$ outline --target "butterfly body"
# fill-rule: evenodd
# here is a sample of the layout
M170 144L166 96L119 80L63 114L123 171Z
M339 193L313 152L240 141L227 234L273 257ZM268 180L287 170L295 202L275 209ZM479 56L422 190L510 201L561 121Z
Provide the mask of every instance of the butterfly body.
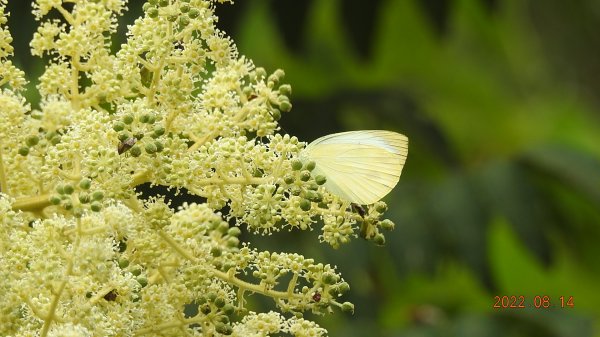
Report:
M361 130L332 134L319 138L308 145L300 154L300 159L304 161L314 160L316 164L313 175L324 175L327 179L324 186L328 191L346 200L359 204L371 204L379 200L389 193L398 182L408 151L408 138L401 134L389 131L379 130Z

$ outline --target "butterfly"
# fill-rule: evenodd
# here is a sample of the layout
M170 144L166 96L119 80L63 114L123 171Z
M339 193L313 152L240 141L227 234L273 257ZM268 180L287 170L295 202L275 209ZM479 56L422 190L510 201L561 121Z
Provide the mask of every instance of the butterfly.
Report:
M326 176L325 189L341 198L356 204L372 204L381 199L391 191L398 182L407 157L408 149L408 137L395 132L382 130L360 130L331 134L317 139L302 150L299 157L303 162L314 161L316 166L312 173L314 176L321 175Z

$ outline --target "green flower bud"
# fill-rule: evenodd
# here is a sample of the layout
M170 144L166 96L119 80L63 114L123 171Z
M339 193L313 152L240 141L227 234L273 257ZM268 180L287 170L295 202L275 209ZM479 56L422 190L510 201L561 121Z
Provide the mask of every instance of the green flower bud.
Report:
M155 126L152 136L153 138L157 138L165 133L165 128L162 126L157 126L156 128Z
M309 211L311 208L311 202L309 200L303 199L300 203L300 208L304 211Z
M384 213L388 208L385 202L377 202L375 205L375 210L380 213Z
M124 123L128 125L132 123L134 121L134 117L133 114L126 114L122 119Z
M215 330L220 334L226 335L230 335L233 333L233 329L231 325L222 323L221 322L217 322L215 325Z
M156 152L157 150L156 145L153 143L147 143L145 146L145 150L148 154L152 154Z
M188 16L192 19L193 19L197 18L200 14L199 10L195 8L191 8L188 14Z
M339 284L338 287L340 294L346 293L346 292L350 290L350 287L348 283L347 282L343 282Z
M80 207L75 207L73 210L73 215L77 218L79 218L83 216L84 210Z
M310 180L311 175L309 171L307 170L305 170L300 173L300 180L304 182L308 182L306 181Z
M135 267L135 268L131 270L131 274L135 276L137 276L141 275L142 271L143 270L139 267Z
M203 313L204 315L208 315L211 311L211 307L207 302L199 307L199 311Z
M319 187L320 186L315 183L311 182L310 182L307 187L309 191L310 190L313 191L317 191Z
M73 193L74 191L74 187L70 184L65 184L63 187L63 189L64 193L69 195Z
M133 157L137 157L141 155L141 149L138 145L134 145L130 150L129 152Z
M314 169L316 166L316 162L314 161L308 161L305 166L306 170L310 171L314 170Z
M226 272L227 271L231 270L231 269L236 267L237 265L235 263L231 262L227 262L222 266L221 270Z
M221 256L222 252L221 248L217 247L212 247L210 251L210 252L213 257L217 257Z
M62 199L58 196L54 195L52 196L51 196L49 200L52 205L56 205L60 204L61 200Z
M33 135L26 138L26 142L27 146L31 147L37 145L39 142L39 137L37 135Z
M93 212L99 212L102 208L102 204L100 202L96 201L95 201L91 203L90 208Z
M230 237L227 241L227 247L233 248L238 246L239 244L239 239L236 237Z
M99 201L103 199L104 197L104 195L103 191L96 191L92 193L92 199L96 201Z
M338 277L336 274L329 272L327 272L322 275L322 279L323 283L327 285L331 285L338 281Z
M395 227L395 223L388 219L384 219L386 220L382 220L379 224L382 228L389 231L389 230L393 230Z
M228 317L225 315L220 315L218 316L214 319L218 322L226 324L230 322L229 317Z
M277 121L280 120L281 116L281 111L279 109L273 108L273 110L271 110L271 114L273 118L273 120Z
M117 132L123 131L125 129L125 125L124 123L119 121L120 122L116 122L113 126L113 130Z
M227 315L232 315L235 311L235 307L232 305L228 303L223 306L222 311Z
M340 296L339 289L340 288L334 285L329 288L327 292L329 292L327 293L333 297L337 297Z
M349 313L353 314L354 312L354 304L353 304L350 302L345 302L342 304L342 308L341 308L343 312Z
M54 131L51 131L45 134L45 138L48 140L50 140L58 134Z
M379 233L373 237L373 241L376 245L381 246L385 245L385 238L383 234Z
M320 193L310 190L308 190L305 194L305 198L309 200L314 202L318 202L322 201L322 196Z
M80 193L78 197L79 201L83 204L89 203L91 198L90 198L89 194L85 193Z
M124 131L124 132L119 133L118 138L119 141L123 142L130 138L130 136L129 132Z
M123 259L119 259L118 262L119 268L124 269L128 267L129 265L129 260L125 259L121 258Z
M226 303L225 299L222 297L217 297L214 302L215 306L218 308L222 308Z
M170 1L168 0L159 0L158 3L159 6L161 7L165 7L169 5Z
M267 81L271 84L268 84L269 87L273 87L274 83L279 81L278 77L274 74L272 74L268 77Z
M293 159L291 162L292 169L296 171L300 170L302 167L302 162L298 159Z
M142 123L148 123L150 119L150 115L148 114L144 114L139 117L139 121Z
M288 84L283 84L278 88L279 93L285 96L290 96L292 92L292 89L290 85Z
M153 19L158 17L159 13L158 9L155 7L148 9L147 13L148 17L153 18Z
M289 185L293 183L294 183L295 180L293 176L289 175L288 175L284 177L284 182Z
M325 176L321 175L318 175L315 177L315 181L317 185L321 185L325 184L325 183L327 180Z
M164 145L159 141L155 141L154 144L156 147L156 152L160 153L161 152L164 150Z
M143 276L140 276L136 278L137 282L141 285L142 288L146 286L147 286L148 282L147 278Z
M266 70L263 68L261 67L259 67L255 69L256 77L260 79L260 78L264 78L266 75Z
M149 0L148 3L150 3L152 5L156 5L158 4L158 0Z
M278 69L272 74L278 79L276 80L280 80L284 78L285 77L285 73L284 70L280 69Z
M183 3L180 7L180 11L183 13L185 13L189 12L190 9L190 5L189 4Z
M214 220L210 222L208 226L209 230L213 230L217 229L221 222L217 220Z
M27 156L29 153L29 147L24 146L20 148L19 147L18 153L22 156Z
M189 25L190 21L189 17L184 15L181 15L178 20L178 24L182 27Z
M292 188L290 188L290 194L295 195L293 196L297 196L300 195L302 191L299 187L295 186L292 186Z
M230 229L229 227L227 234L234 237L238 237L241 233L241 230L237 227L231 227Z
M73 207L72 201L68 200L67 201L63 203L63 208L66 210L71 210Z
M220 222L217 228L218 231L223 234L227 233L228 229L229 231L229 226L227 222Z
M53 145L57 145L60 141L61 139L60 135L56 134L58 135L56 135L50 139L50 143Z
M79 187L84 190L88 190L91 186L91 180L86 178L85 178L79 181Z
M281 101L279 105L279 109L284 112L288 112L291 111L292 108L292 104L288 101Z

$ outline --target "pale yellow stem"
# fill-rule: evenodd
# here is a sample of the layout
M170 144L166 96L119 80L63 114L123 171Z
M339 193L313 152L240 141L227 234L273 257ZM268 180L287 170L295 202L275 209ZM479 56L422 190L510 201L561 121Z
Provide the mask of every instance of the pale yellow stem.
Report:
M74 262L73 259L77 252L80 242L80 236L78 236L74 246L73 254L69 258L67 262L67 267L65 272L64 279L61 281L57 291L50 305L49 311L46 316L44 320L44 324L41 332L40 337L46 337L48 333L51 326L52 322L56 320L56 310L58 306L61 296L68 283L68 277L72 274ZM81 224L78 218L77 223L78 228L81 228Z
M6 174L4 167L4 164L2 154L2 148L0 145L0 192L9 195L9 191L8 186Z

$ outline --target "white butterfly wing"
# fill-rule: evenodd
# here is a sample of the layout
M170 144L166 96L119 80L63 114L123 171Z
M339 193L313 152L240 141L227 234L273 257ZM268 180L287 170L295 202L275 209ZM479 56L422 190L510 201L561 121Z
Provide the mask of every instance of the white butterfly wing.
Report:
M408 140L406 136L391 131L375 130L361 130L332 134L319 138L308 145L303 152L302 156L317 163L313 175L323 174L328 179L324 185L327 190L349 201L360 204L371 204L379 200L389 193L398 182L408 151Z

